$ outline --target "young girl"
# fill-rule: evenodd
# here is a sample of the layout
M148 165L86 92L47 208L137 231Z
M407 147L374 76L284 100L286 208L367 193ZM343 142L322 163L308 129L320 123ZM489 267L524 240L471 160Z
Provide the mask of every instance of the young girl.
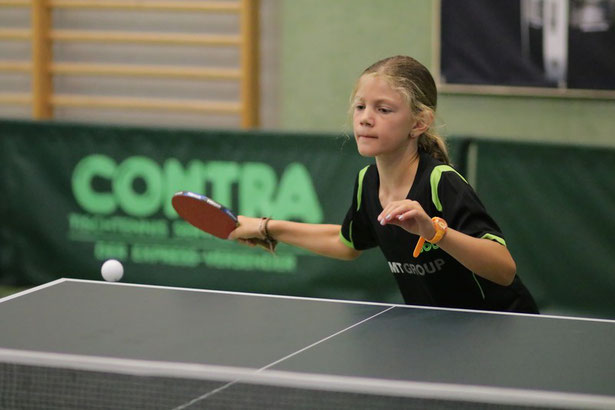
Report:
M451 167L444 142L433 130L437 93L433 78L426 68L412 57L396 56L379 61L366 69L359 78L352 95L353 130L359 153L363 156L375 157L375 163L358 172L351 204L342 225L312 224L239 216L239 226L229 237L252 246L259 240L279 241L309 250L320 255L347 260L355 259L366 249L378 246L386 258L407 304L460 308L538 313L536 304L516 273L516 265L505 245L502 233L464 178Z

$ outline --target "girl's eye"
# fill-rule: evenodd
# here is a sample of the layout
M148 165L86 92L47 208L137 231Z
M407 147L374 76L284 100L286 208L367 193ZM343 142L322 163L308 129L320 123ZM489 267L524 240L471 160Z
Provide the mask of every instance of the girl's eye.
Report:
M380 109L379 107L379 111L386 114L387 113L393 112L392 111L392 110L388 108L381 107Z
M356 110L362 110L366 107L362 104L356 104L355 107Z

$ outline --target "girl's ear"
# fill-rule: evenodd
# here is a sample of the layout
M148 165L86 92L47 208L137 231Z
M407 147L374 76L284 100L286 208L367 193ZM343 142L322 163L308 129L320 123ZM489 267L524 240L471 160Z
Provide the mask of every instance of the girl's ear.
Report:
M432 111L428 110L422 110L417 116L414 124L412 128L410 136L413 138L415 138L421 135L430 128L434 120L434 115Z

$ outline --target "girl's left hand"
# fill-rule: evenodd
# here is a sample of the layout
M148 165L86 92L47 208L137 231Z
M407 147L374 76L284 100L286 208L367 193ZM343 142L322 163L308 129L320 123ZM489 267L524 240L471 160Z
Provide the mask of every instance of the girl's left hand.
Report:
M416 201L406 199L399 201L393 201L386 206L378 217L378 221L383 225L391 224L399 226L409 232L413 234L421 236L425 238L432 238L435 234L435 230L432 223L431 217L425 212L420 204Z

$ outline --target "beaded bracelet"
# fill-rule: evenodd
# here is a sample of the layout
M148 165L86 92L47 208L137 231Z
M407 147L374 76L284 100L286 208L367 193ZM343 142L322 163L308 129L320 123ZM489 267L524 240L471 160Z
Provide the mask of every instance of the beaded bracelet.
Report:
M270 252L274 253L277 242L271 235L268 229L268 224L271 218L267 217L262 217L259 226L258 230L263 239L267 244L269 248Z

